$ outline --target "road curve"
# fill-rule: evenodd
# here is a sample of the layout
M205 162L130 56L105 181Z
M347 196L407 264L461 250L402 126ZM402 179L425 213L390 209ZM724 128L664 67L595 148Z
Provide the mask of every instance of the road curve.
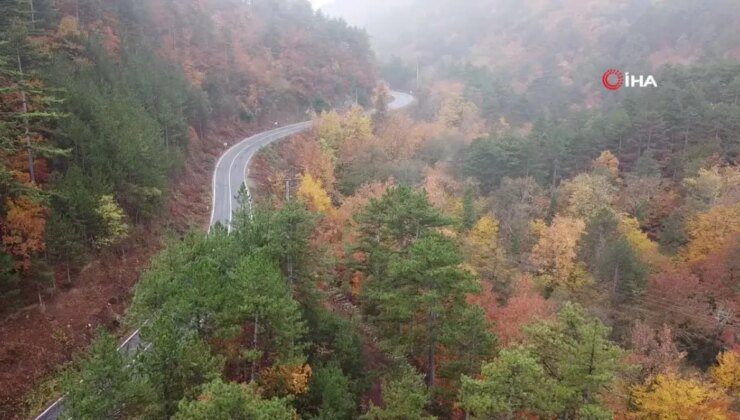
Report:
M230 229L232 215L239 205L237 198L241 185L246 185L246 178L248 166L253 156L263 147L277 141L311 128L312 121L306 121L277 128L251 136L230 147L219 159L214 170L212 210L210 222L210 228L220 223ZM142 342L138 328L119 346L118 351L127 355L132 356L140 350L147 351L149 344ZM57 420L63 408L64 397L60 397L34 420ZM396 110L407 106L414 102L414 97L406 93L391 91L393 100L388 106L389 110Z
M252 158L262 147L300 132L307 130L311 127L311 120L281 127L254 135L239 142L227 150L218 161L214 170L213 181L212 211L210 222L210 228L220 223L230 230L231 226L232 215L239 205L237 198L242 185L246 185L247 169ZM391 91L392 100L388 106L389 110L395 110L408 106L414 101L414 97L406 93Z

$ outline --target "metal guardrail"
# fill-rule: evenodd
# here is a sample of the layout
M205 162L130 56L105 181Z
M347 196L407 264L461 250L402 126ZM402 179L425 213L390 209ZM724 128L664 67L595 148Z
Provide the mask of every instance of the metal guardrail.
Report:
M118 347L118 352L130 357L135 355L141 347L148 348L148 344L142 341L140 335L140 328L129 335ZM35 420L57 420L63 409L64 395L58 399L39 415L35 417Z

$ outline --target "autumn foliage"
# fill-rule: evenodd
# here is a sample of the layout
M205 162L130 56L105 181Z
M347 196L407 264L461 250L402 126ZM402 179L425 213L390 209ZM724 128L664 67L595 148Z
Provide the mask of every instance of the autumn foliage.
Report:
M6 250L15 257L18 268L25 272L30 271L32 258L45 249L44 235L46 223L46 217L48 210L38 203L27 197L23 196L17 199L6 198L5 203L7 213L2 225L2 241Z
M539 224L535 226L540 237L532 252L532 261L538 269L539 279L545 286L551 289L558 287L565 287L571 289L576 289L584 284L587 279L583 268L577 260L578 245L585 228L585 224L582 220L565 216L557 216L550 226Z
M645 386L639 386L634 389L633 393L638 415L649 418L704 419L731 419L728 410L730 402L726 395L713 384L693 378L682 379L673 373L658 376L652 384Z
M513 295L503 302L493 290L490 282L482 282L482 292L478 295L472 295L467 298L483 308L490 323L492 331L495 332L502 345L507 346L522 342L523 336L523 327L528 324L537 320L545 320L550 318L554 315L555 309L553 302L546 300L537 289L533 280L528 277L518 279L516 289Z

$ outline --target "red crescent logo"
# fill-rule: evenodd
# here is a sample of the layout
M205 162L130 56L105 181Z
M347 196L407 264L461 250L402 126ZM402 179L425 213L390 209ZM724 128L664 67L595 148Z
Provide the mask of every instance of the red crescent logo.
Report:
M605 88L611 90L617 90L623 86L624 82L624 76L621 71L614 69L609 69L602 75L602 82ZM616 75L617 79L616 83L611 83L609 80L612 75Z

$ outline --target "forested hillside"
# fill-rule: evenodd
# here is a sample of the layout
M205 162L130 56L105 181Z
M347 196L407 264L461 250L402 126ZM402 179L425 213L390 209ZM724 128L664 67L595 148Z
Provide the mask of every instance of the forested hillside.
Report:
M83 209L97 209L83 248L73 248L77 240L60 239L63 252L26 259L8 250L16 276L50 258L66 266L76 251L115 246L136 222L152 217L175 162L148 159L146 142L126 148L118 128L159 132L159 150L180 150L219 121L258 121L283 108L299 114L314 109L312 129L261 150L250 165L250 202L235 213L232 228L177 230L143 273L127 313L118 320L127 330L141 326L147 350L134 355L116 353L116 338L104 329L90 332L92 345L45 385L47 399L65 393L65 418L494 419L504 418L585 419L736 419L740 402L740 291L737 276L740 253L740 62L738 58L740 5L731 1L566 1L451 0L374 2L370 17L346 11L369 10L367 1L337 0L334 10L365 24L385 59L382 70L390 84L413 91L417 101L409 110L388 111L389 88L374 84L367 37L296 2L244 2L242 16L222 2L139 3L119 0L120 9L72 2L58 27L37 41L60 39L60 33L97 33L101 41L88 45L63 36L49 51L53 61L41 78L12 84L16 100L15 147L7 156L21 158L26 125L45 157L47 183L12 181L25 189L11 197L8 214L32 206L47 238L75 238L61 228L49 236L51 226L89 226L53 221L55 207L39 200L47 194L63 203L60 219ZM607 90L600 82L606 68L655 75L656 87ZM163 94L147 96L162 83L146 84L161 65L171 66ZM54 112L25 113L31 98ZM73 90L77 68L96 70ZM110 126L100 110L120 102L108 112L123 116ZM348 95L374 108L342 107ZM70 205L89 188L87 206ZM145 178L113 176L147 170ZM116 167L107 155L130 157ZM107 65L92 64L96 56L114 60ZM52 128L43 130L25 122L37 120ZM149 40L159 48L142 49L141 39ZM154 18L158 25L142 25L142 16ZM259 81L244 91L244 78Z
M606 0L523 1L511 0L415 0L368 2L361 0L335 0L321 9L327 15L344 17L351 23L367 28L376 49L386 62L383 75L395 86L416 90L437 80L451 78L465 81L471 97L487 118L503 113L510 122L528 122L542 112L560 116L573 107L592 108L604 102L612 104L623 98L619 95L603 95L600 89L600 77L607 68L618 68L637 74L646 74L667 64L680 65L724 59L735 60L740 58L737 27L740 23L740 6L733 0L696 1L692 0L666 1L636 0L613 2ZM416 87L417 68L422 85Z
M624 131L612 138L614 123L603 123L604 113L573 113L568 120L541 120L526 134L496 120L493 133L484 134L486 123L469 103L456 114L450 105L464 100L458 95L441 99L433 106L415 110L417 120L403 115L377 115L373 121L354 110L346 115L324 114L316 123L314 133L265 152L253 169L263 197L285 197L284 180L303 173L296 195L310 208L325 215L314 236L331 270L318 279L333 301L339 287L389 358L379 371L390 381L401 360L412 364L427 382L426 409L420 405L408 416L427 415L458 418L464 411L478 419L528 413L541 417L735 418L737 371L738 295L736 275L740 233L740 182L735 151L739 143L737 127L721 132L695 125L683 137L669 135L687 122L670 116L671 100L656 93L631 97L622 108ZM691 80L697 109L724 107L731 111L720 120L730 124L738 110L733 100L722 100L740 71L736 63L677 69L663 80ZM647 108L661 124L661 130L643 131L638 121Z
M64 381L69 394L68 416L104 417L114 412L126 417L247 418L258 413L280 418L502 418L528 415L539 418L735 418L738 381L736 261L740 234L740 177L733 157L697 144L690 148L710 152L689 154L681 138L663 140L669 147L658 154L657 142L620 149L618 140L591 130L590 118L573 114L577 130L553 123L525 134L503 124L493 134L485 134L486 120L450 109L449 99L403 114L384 112L388 92L380 87L372 100L378 112L371 117L357 107L344 113L326 112L315 118L312 131L262 151L251 170L258 206L240 211L232 234L217 229L208 236L194 234L172 244L156 259L138 287L128 321L131 326L155 319L144 331L153 349L134 360L115 354L111 338L104 334ZM708 94L739 72L736 63L681 70L695 81L697 106L723 102ZM544 139L560 134L559 150L575 164L556 164ZM737 144L736 129L717 136L728 144ZM634 126L627 124L623 139L638 139ZM649 97L637 96L630 101L647 107ZM636 164L627 163L630 150L638 150Z
M305 119L307 112L367 99L375 83L373 56L364 33L339 21L316 15L307 1L171 1L5 0L0 3L0 295L3 343L0 347L0 418L16 410L23 390L31 387L36 379L88 341L98 323L115 324L137 272L156 248L167 226L180 230L197 223L208 209L200 206L183 217L167 219L167 214L182 215L191 202L208 201L207 175L225 143L267 124Z

